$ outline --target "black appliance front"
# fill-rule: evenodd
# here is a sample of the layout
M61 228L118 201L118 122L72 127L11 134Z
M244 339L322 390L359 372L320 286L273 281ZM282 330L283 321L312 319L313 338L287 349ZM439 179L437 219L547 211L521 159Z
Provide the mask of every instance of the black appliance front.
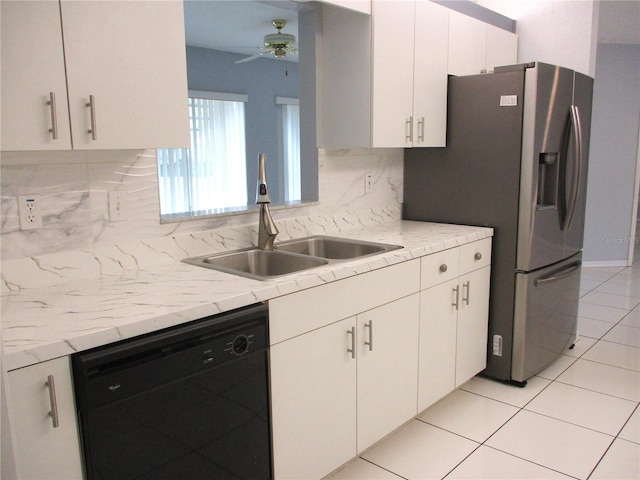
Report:
M74 355L72 361L76 399L80 423L87 479L172 479L272 479L270 415L268 380L268 333L266 305L255 305Z

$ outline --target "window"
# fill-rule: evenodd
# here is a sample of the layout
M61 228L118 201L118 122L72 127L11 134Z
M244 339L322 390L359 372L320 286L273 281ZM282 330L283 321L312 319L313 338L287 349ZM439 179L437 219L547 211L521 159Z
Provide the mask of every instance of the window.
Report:
M213 214L247 207L247 197L245 133L245 111L246 95L224 94L212 92L189 91L189 107L191 142L191 149L158 149L157 154L161 212L161 219L165 220Z
M281 156L283 159L284 167L285 202L299 202L301 198L300 146L300 121L299 100L295 98L276 97L276 104L280 105L282 124L282 139Z

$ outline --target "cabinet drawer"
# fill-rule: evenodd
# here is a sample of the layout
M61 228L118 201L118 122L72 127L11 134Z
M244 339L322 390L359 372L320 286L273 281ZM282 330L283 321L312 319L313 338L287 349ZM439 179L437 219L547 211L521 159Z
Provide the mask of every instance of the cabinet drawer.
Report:
M459 276L459 248L456 247L423 257L421 260L421 290L445 282Z
M393 301L419 291L420 273L420 263L417 259L348 278L274 299L269 301L269 317L270 341L272 345L290 338Z
M491 238L487 238L482 240L463 245L460 248L460 275L487 266L491 264Z

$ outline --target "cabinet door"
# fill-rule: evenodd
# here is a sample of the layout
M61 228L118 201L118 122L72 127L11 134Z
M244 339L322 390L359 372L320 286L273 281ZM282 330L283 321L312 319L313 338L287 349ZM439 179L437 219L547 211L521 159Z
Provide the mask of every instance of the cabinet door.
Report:
M373 2L372 25L373 48L372 57L372 147L403 147L411 145L413 114L413 81L415 1L401 1L377 0Z
M449 17L449 39L448 70L449 74L459 76L463 75L478 74L486 69L486 24L476 19L451 10Z
M358 338L357 391L358 444L356 449L361 452L417 414L418 337L419 313L419 295L415 294L359 315L357 323Z
M11 418L18 477L22 479L82 479L82 471L80 449L70 368L68 357L64 357L8 372L8 385L9 405ZM47 381L50 375L54 377L55 393L59 426L55 429L52 423L53 419L48 414L52 409Z
M490 267L485 267L462 276L459 281L460 291L460 306L458 317L456 359L456 388L486 368L487 354L488 318L489 302Z
M457 278L420 292L420 331L418 411L422 411L452 391L455 385L456 338L457 324L457 309L460 299Z
M355 316L347 319L280 343L271 347L270 353L273 449L275 477L284 479L305 478L321 478L356 456L356 359L349 350L355 349Z
M59 6L57 2L27 1L1 1L1 128L2 150L52 150L71 149L71 141L68 116L67 95ZM57 130L57 140L52 133L54 116ZM55 105L47 105L52 93L55 98ZM55 107L55 116L51 113Z
M122 1L114 2L62 0L61 5L73 143L75 149L128 149L166 147L189 147L189 133L187 102L186 57L182 1ZM91 108L86 106L93 95L95 124L92 128ZM91 129L95 130L95 139L87 132Z
M517 64L517 42L518 38L516 34L507 31L491 25L487 25L486 70L491 73L495 67L505 65Z
M413 146L445 147L446 143L447 94L448 37L449 28L448 23L449 9L431 2L417 1L415 12L415 36L413 102Z

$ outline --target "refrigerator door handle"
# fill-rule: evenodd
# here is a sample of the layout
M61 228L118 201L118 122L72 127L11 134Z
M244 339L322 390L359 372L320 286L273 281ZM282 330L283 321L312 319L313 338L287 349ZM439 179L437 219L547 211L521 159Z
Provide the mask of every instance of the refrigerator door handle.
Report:
M581 267L581 261L576 261L559 270L554 271L535 280L534 284L536 287L566 278L572 274Z
M570 110L571 126L574 144L574 157L570 197L568 201L567 212L561 229L565 231L569 229L571 225L574 216L577 203L579 188L581 183L583 158L582 157L582 130L579 110L576 105L571 105Z

